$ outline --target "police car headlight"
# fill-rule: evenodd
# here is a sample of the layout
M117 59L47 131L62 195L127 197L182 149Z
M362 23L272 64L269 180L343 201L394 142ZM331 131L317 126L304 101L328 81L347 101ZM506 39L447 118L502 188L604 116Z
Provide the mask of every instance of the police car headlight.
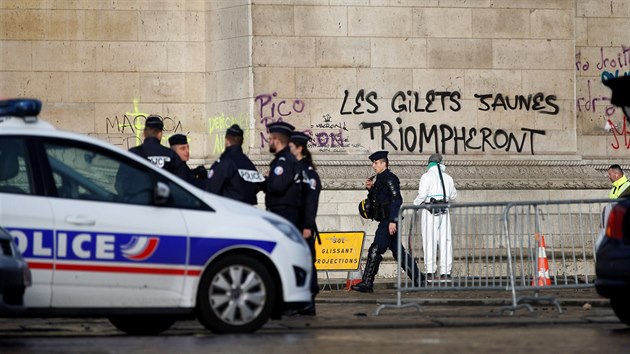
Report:
M280 231L286 236L290 239L300 244L304 244L305 242L300 232L292 225L288 223L269 218L264 219Z

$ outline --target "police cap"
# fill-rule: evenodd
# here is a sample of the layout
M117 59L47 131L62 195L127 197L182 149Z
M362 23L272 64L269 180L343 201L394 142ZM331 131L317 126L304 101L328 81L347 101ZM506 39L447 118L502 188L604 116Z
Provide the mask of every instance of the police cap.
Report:
M297 145L306 146L307 144L311 139L311 137L303 132L295 131L291 136L291 137L290 141Z
M295 128L294 126L288 123L284 122L276 122L268 125L267 126L268 129L270 133L278 133L288 136L286 137L291 137L292 134Z
M383 159L387 159L388 153L388 151L377 151L370 155L369 158L372 162Z
M240 127L238 124L233 124L233 125L229 127L226 131L226 136L230 136L243 137L244 133L244 132Z
M145 127L152 128L160 130L163 130L164 125L162 119L159 115L151 115L146 119L145 126Z
M432 162L441 163L443 159L442 155L438 153L434 153L429 157L428 162Z
M175 134L168 139L170 146L177 145L181 145L188 144L187 138L185 135L181 134Z

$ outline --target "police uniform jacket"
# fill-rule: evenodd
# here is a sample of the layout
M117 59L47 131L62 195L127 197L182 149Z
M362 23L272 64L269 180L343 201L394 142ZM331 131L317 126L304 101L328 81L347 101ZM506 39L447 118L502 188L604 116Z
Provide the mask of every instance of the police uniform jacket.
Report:
M399 210L403 202L402 196L400 192L400 182L397 176L388 169L377 175L374 183L368 194L368 198L374 202L377 215L376 221L382 221L389 220L390 222L394 222L398 221Z
M139 156L146 158L155 165L168 171L185 180L187 180L187 173L185 164L173 150L161 145L159 139L152 137L150 137L145 139L142 145L130 149L129 151Z
M307 228L312 230L316 230L316 218L318 207L319 196L321 191L321 182L318 174L312 166L300 159L297 164L297 165L301 175L303 203L300 209L300 223L303 229Z
M190 167L184 162L183 162L185 167L186 175L186 181L195 186L201 189L206 189L206 182L205 177L202 179L198 178L194 170L190 169Z
M299 207L301 194L301 177L298 170L297 163L297 159L292 155L288 146L276 153L270 165L269 175L264 185L266 207L270 209L296 207L295 208Z
M254 165L251 161L243 152L241 146L233 145L226 148L220 157L211 167L208 174L208 183L207 190L212 193L253 205L257 205L257 200L256 195L258 191L258 186L260 182L264 181L264 177L259 173Z

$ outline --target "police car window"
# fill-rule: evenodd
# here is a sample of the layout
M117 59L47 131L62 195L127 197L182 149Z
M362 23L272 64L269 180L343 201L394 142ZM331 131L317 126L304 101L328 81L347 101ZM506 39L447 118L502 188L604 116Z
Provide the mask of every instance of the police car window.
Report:
M0 193L25 194L33 194L32 182L29 177L30 175L30 167L26 162L26 152L25 143L23 139L15 137L0 137Z
M196 197L186 190L175 183L169 180L170 181L163 181L169 186L171 198L169 201L169 207L212 211L206 204L202 202Z
M64 198L146 205L150 205L152 201L153 185L148 171L121 161L109 152L96 150L89 146L71 146L61 143L48 142L43 145L53 173L54 182L58 196Z

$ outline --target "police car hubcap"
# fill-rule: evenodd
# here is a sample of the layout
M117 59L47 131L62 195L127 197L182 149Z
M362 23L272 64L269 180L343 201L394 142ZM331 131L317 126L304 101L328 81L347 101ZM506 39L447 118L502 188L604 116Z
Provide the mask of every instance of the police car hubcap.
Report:
M263 309L266 299L266 291L263 281L257 273L248 267L238 265L234 265L224 269L215 275L212 281L209 293L209 297L211 308L218 317L231 324L236 325L248 323L257 317Z

